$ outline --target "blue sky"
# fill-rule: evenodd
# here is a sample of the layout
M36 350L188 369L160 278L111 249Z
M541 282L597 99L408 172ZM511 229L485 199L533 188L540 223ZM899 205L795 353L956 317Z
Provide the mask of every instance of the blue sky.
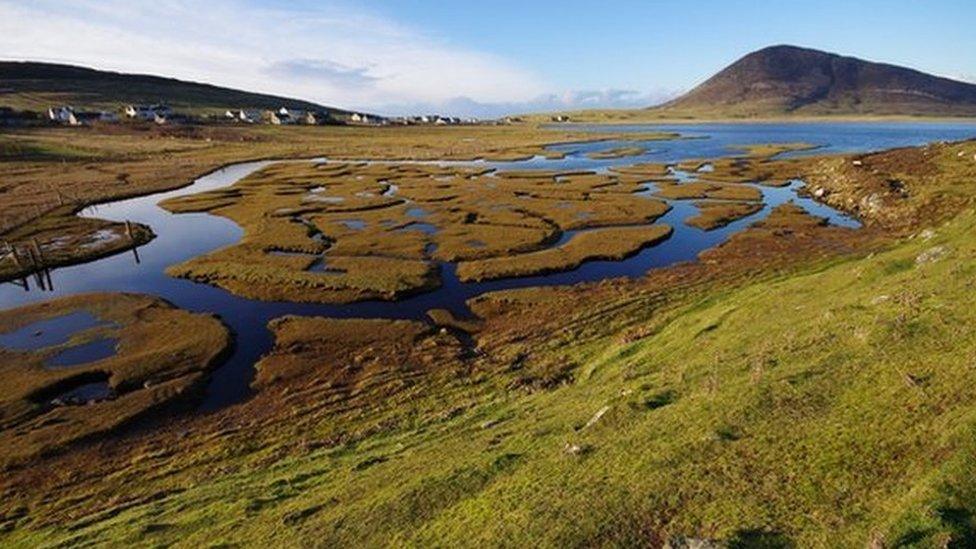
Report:
M298 1L254 0L0 0L0 53L4 58L52 60L126 71L154 73L306 98L328 104L392 113L435 111L486 116L521 110L640 106L657 102L688 89L745 53L768 45L789 43L903 65L954 78L976 81L976 2L968 1L697 1L519 1L361 0Z

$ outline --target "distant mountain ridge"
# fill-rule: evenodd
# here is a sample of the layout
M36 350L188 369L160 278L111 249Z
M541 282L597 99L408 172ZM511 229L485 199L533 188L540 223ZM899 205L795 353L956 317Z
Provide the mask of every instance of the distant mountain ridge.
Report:
M976 116L976 85L935 76L900 66L874 62L796 46L781 45L768 47L748 54L719 72L700 85L676 99L651 109L667 115L701 117L713 116L746 117L792 115L896 115L919 116Z
M43 111L52 106L65 104L88 109L117 110L121 105L164 102L177 110L200 114L216 114L228 109L274 109L285 107L291 109L325 111L335 114L344 114L350 111L320 105L312 102L266 94L254 93L208 84L184 81L172 78L149 75L120 73L70 65L36 62L0 61L0 105L25 110Z

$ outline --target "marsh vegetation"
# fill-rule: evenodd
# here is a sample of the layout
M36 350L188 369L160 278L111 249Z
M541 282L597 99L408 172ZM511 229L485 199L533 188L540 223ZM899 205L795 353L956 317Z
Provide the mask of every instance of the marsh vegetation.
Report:
M270 164L227 188L166 201L173 218L234 220L241 228L225 247L182 262L172 272L267 300L320 294L323 301L400 297L445 281L442 265L457 265L456 276L510 276L567 269L598 254L624 256L673 232L660 248L688 233L716 243L682 261L627 277L593 276L576 285L544 286L544 278L526 278L526 287L470 295L468 319L421 299L419 318L327 318L314 312L392 311L372 302L319 309L267 304L273 342L258 362L251 398L210 413L172 415L146 429L119 433L100 411L170 382L196 385L227 336L217 321L140 296L82 297L4 312L1 334L41 333L37 348L13 351L33 362L18 377L25 387L71 404L56 409L86 415L48 424L38 415L3 434L32 456L31 431L94 422L90 437L73 428L56 436L84 442L49 449L28 468L9 466L0 514L1 540L14 545L79 544L106 540L160 543L488 544L630 544L679 538L774 541L802 546L973 539L965 516L974 506L971 487L971 335L965 330L976 307L961 281L970 275L976 170L972 141L872 154L800 158L765 155L658 162L622 160L613 170L499 170L486 166L341 161ZM115 337L116 354L61 369L48 365L63 350ZM838 213L795 193L801 179L809 196L859 216L864 228L837 226ZM264 309L236 299L226 321L233 324ZM49 409L19 396L4 406L36 414ZM90 314L61 328L35 324L79 311ZM72 372L96 373L49 390L51 383ZM212 288L190 294L211 305L223 294ZM149 344L126 345L142 329ZM161 388L155 403L171 402Z

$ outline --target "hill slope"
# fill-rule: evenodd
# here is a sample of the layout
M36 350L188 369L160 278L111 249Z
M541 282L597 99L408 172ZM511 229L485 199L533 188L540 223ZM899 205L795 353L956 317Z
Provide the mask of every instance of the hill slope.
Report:
M306 110L326 110L337 113L346 112L305 101L220 87L214 85L191 82L157 76L119 73L75 66L45 63L0 61L0 105L27 110L42 111L53 105L69 104L79 108L114 110L123 104L165 102L180 111L202 114L222 112L227 109L242 108L256 109L285 107Z
M773 46L748 54L681 97L650 110L677 116L707 116L864 115L976 116L976 85L946 79L903 67L866 61L816 50L789 46Z

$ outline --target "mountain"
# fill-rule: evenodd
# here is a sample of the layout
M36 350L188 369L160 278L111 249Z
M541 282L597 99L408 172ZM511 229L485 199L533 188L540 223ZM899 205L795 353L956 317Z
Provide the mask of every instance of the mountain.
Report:
M781 45L766 48L746 55L681 97L652 109L663 115L701 117L718 116L739 117L797 115L803 116L846 115L976 116L976 85L935 76L904 67L867 61L812 49Z
M119 73L69 65L34 62L0 61L0 105L25 110L43 111L52 106L65 104L87 109L116 110L125 103L166 103L178 111L199 114L221 113L229 108L266 109L285 107L303 110L325 110L338 114L346 111L305 101L271 95L254 93L211 85L149 75Z

